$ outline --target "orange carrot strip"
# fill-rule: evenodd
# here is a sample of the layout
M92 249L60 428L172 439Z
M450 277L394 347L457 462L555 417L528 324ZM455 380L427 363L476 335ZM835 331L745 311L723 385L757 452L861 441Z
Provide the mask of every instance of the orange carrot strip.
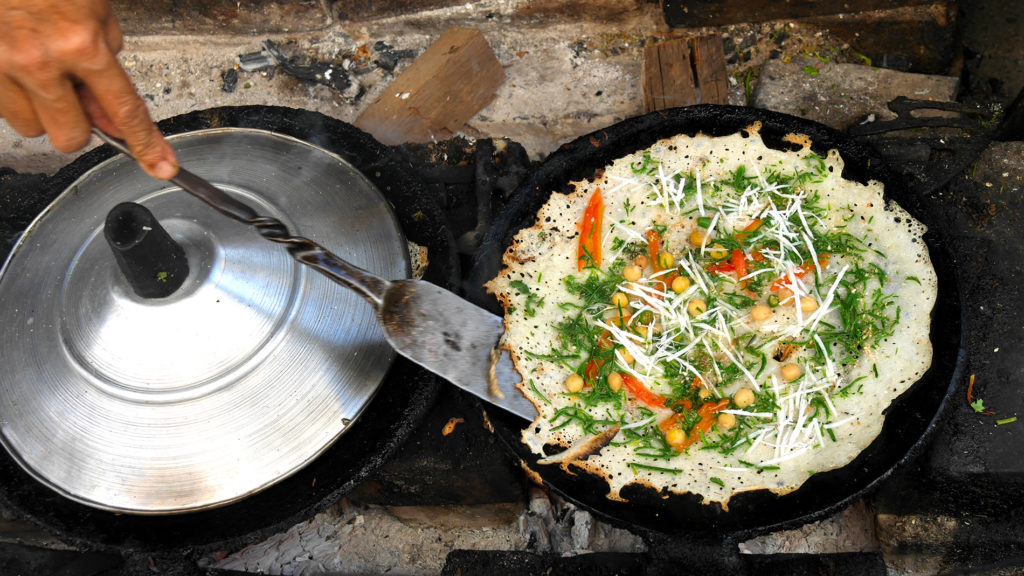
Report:
M597 188L591 197L579 225L580 234L578 248L578 271L582 271L586 265L601 266L601 234L604 208L603 199L600 188Z
M632 395L645 404L661 408L665 408L665 398L651 391L640 381L628 373L622 373L623 384Z
M649 259L651 267L655 273L662 271L658 257L660 253L660 237L657 231L653 228L646 231L646 236L648 243Z
M798 267L793 271L793 275L799 278L802 278L811 272L815 270L815 265L813 261L807 261ZM789 276L788 274L775 280L768 289L773 292L779 290L788 280ZM824 254L819 257L818 262L821 268L825 268L829 261L829 254Z

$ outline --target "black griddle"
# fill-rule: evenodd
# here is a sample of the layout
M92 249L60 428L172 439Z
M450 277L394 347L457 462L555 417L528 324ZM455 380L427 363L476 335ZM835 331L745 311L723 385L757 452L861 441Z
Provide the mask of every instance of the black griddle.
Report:
M517 231L534 223L536 212L552 193L568 192L571 182L588 179L613 160L649 146L663 138L677 134L740 135L756 123L765 145L778 150L794 150L802 147L786 140L787 134L808 135L812 149L821 156L836 148L844 159L843 178L861 182L876 180L885 183L885 194L930 228L925 237L939 281L938 298L932 317L933 364L920 380L888 407L881 434L853 462L839 469L813 475L800 489L780 497L765 490L740 493L731 499L727 510L717 504L704 504L699 496L659 491L645 486L629 485L619 492L626 502L607 500L605 480L592 475L537 464L538 457L518 439L523 423L500 413L491 414L497 433L523 462L561 495L590 509L607 520L636 530L668 534L711 534L741 538L800 525L829 516L868 494L900 464L917 456L926 445L957 380L962 346L959 296L956 281L940 226L930 204L909 193L906 186L871 151L843 134L818 123L783 114L758 109L726 106L702 105L656 112L627 120L576 139L557 151L524 183L507 209L489 230L470 274L470 286L499 274L501 256ZM494 298L476 294L477 302L494 308Z

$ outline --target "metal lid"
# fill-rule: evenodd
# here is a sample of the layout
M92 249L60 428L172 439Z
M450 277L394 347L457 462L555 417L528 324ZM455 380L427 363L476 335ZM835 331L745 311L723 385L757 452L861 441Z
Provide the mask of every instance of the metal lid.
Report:
M376 391L393 359L370 306L354 293L295 263L280 246L264 241L253 229L228 219L171 184L149 178L129 159L120 155L88 171L30 225L0 273L0 441L35 478L73 500L107 510L157 515L209 508L239 499L290 475L317 456L353 422ZM402 233L385 199L354 167L335 155L300 140L264 131L232 128L190 133L171 138L182 164L300 234L313 239L353 263L388 279L409 276L409 259ZM184 284L170 297L147 300L136 295L120 272L102 233L107 211L124 200L143 204L184 249L190 269Z

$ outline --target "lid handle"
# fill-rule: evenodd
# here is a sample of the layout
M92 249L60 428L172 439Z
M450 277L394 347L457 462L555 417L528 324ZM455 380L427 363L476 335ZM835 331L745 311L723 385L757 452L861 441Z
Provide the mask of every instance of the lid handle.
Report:
M136 294L144 298L164 298L171 295L183 284L189 273L189 267L183 248L173 240L148 209L137 203L125 202L115 206L108 214L104 226L104 235L121 271Z

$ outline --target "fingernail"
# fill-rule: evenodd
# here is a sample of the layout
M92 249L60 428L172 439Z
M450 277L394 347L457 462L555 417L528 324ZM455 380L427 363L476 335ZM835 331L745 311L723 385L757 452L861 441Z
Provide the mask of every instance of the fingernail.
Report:
M154 170L154 174L158 179L167 180L175 176L178 170L175 165L167 161L160 161L156 166Z

